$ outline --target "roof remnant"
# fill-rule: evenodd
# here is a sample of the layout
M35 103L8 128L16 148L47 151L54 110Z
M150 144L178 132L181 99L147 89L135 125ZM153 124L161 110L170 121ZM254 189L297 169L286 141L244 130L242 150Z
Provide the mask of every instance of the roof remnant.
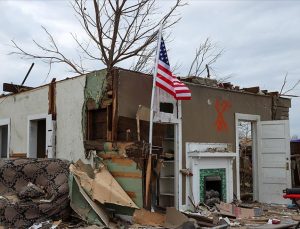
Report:
M18 93L22 91L26 91L34 88L30 87L19 85L7 83L3 83L3 91L5 92Z
M233 85L231 82L219 82L219 81L215 79L192 76L188 76L190 77L177 77L182 81L188 83L192 83L192 84L210 87L218 89L222 89L239 92L243 93L247 93L259 95L276 96L280 96L279 92L268 92L268 90L261 90L258 86L239 89L241 87ZM3 91L15 93L18 93L23 91L27 91L34 88L30 87L27 87L19 85L10 84L4 83L3 86L6 85L5 87L9 87L10 89L5 90L4 88ZM141 74L141 76L147 76L152 77L151 75L120 68L116 68L116 70L121 70L129 72L133 72ZM67 80L75 78L76 77L73 77L64 79L65 80ZM7 96L5 95L0 95L0 97ZM101 71L101 70L97 71L94 71L94 73ZM41 85L44 86L49 85L47 84L45 85ZM289 96L291 95L287 95L285 96Z

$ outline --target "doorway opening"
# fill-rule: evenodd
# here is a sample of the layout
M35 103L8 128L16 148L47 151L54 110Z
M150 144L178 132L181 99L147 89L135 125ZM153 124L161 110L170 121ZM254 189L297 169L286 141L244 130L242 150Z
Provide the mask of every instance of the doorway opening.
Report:
M30 120L29 123L29 149L28 156L31 158L45 158L47 157L46 148L46 119L40 119L36 120Z
M240 164L239 162L240 180L240 199L245 202L249 201L253 201L255 199L254 196L254 164L256 164L253 159L253 130L252 126L253 126L251 121L238 121L238 136L239 154L239 158Z
M8 131L8 125L4 125L0 126L0 158L8 158L8 151L9 143L8 145L9 140Z

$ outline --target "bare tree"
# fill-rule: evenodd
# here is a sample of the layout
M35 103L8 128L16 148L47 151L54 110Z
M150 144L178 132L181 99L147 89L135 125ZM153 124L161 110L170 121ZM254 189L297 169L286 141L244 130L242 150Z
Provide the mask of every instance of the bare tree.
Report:
M290 96L294 97L293 95L289 95L288 93L292 92L300 83L300 79L295 82L290 88L286 89L285 89L287 82L288 73L286 73L284 79L283 83L281 87L281 89L279 93L279 96ZM296 97L298 96L294 96Z
M89 39L83 41L79 40L76 34L71 34L78 45L81 52L79 60L80 63L76 63L73 59L67 58L59 48L53 37L46 28L43 28L49 38L50 42L46 45L42 45L35 40L32 41L38 49L38 53L32 53L25 50L13 40L13 45L16 50L12 54L20 55L22 58L39 59L49 64L50 71L52 64L63 63L69 66L72 71L81 74L89 71L83 67L82 60L94 60L103 63L107 68L109 73L112 68L122 61L135 57L141 57L137 64L137 71L145 65L143 60L148 59L154 52L151 44L155 42L159 25L163 22L165 30L181 20L179 16L175 14L176 9L184 5L183 0L176 0L171 8L164 13L159 12L156 0L95 0L91 1L85 0L74 0L72 6L81 25Z
M189 69L188 76L200 76L206 71L212 68L212 66L219 58L223 53L223 50L218 49L215 43L212 42L210 38L207 38L204 42L200 44L198 48L196 50L195 56L193 60Z

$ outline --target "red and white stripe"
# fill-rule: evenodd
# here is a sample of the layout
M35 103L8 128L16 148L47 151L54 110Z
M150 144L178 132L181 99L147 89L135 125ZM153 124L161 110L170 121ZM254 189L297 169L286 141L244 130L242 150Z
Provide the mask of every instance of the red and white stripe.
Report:
M166 64L162 61L158 59L158 65L156 79L156 86L164 90L170 94L177 100L190 100L191 98L191 92L187 86L176 78L172 73L170 69L170 66Z

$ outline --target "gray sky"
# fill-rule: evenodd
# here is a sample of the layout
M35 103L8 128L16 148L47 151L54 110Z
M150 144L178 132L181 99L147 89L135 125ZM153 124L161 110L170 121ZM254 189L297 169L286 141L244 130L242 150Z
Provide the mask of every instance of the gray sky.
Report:
M186 74L197 46L209 36L219 47L225 49L225 52L216 65L216 70L220 76L234 74L230 81L234 84L242 87L259 86L270 91L279 91L283 81L285 73L288 72L288 80L287 89L291 87L300 77L300 1L267 1L246 1L242 0L228 1L213 1L189 0L189 5L179 10L182 20L172 29L172 41L167 45L170 50L168 54L171 65L177 63L181 63L180 73ZM1 0L0 5L0 85L5 82L21 83L32 61L28 60L22 60L15 56L6 55L12 50L10 40L15 40L25 48L32 49L32 38L47 43L47 38L41 29L41 25L45 26L51 32L61 48L68 56L76 58L75 44L69 32L83 34L68 1L59 0L37 1L24 1L26 0L6 1ZM61 79L75 74L67 72L64 66L53 66L51 76L47 78L48 66L37 61L26 83L30 86L37 86L47 82L53 77ZM294 98L292 102L292 108L290 112L290 119L291 135L297 134L300 138L300 121L299 116L300 108L300 98ZM88 66L92 69L101 69L103 65L94 63ZM292 94L300 95L300 85Z

